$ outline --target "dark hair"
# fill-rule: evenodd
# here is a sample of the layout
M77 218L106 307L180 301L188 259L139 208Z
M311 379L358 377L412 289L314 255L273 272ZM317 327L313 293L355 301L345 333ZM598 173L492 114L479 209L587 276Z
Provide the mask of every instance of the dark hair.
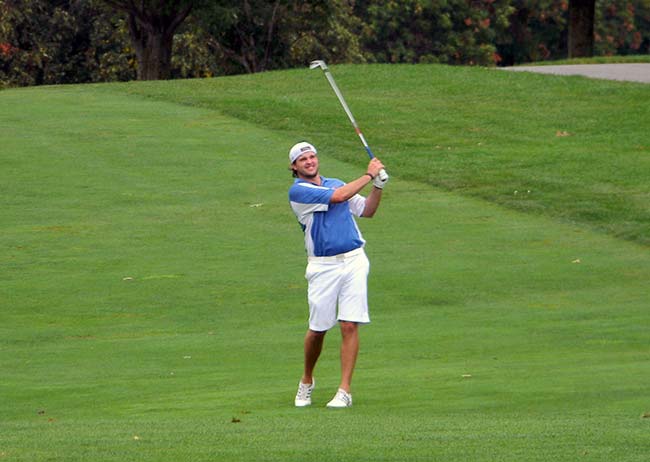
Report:
M298 177L297 171L293 168L293 164L292 163L289 167L289 170L291 170L293 179Z

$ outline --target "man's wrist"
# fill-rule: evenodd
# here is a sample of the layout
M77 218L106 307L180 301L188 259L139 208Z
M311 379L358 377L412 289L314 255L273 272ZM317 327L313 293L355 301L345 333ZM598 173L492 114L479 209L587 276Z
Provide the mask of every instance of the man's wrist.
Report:
M370 180L374 180L375 179L375 175L374 177L371 173L367 172L364 174L367 175L372 179Z

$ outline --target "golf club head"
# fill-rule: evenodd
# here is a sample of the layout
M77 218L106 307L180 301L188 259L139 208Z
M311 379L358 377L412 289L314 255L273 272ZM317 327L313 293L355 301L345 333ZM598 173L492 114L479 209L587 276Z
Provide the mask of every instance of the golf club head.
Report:
M311 62L309 67L310 69L314 69L318 67L322 68L323 70L327 70L327 66L324 60L315 60Z

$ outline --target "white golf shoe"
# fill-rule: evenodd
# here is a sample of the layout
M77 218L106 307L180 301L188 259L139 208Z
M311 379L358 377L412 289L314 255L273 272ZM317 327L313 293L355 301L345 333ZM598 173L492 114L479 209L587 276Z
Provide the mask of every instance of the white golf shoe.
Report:
M315 379L312 379L312 384L305 384L300 381L298 389L295 399L295 407L303 407L308 406L312 404L311 397L312 392L315 387Z
M334 397L327 405L328 408L344 408L352 406L352 395L348 393L343 389L339 389Z

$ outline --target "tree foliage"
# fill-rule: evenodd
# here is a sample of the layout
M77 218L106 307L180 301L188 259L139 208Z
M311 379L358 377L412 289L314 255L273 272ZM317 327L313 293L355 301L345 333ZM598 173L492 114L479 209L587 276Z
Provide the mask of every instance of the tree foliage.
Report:
M84 0L58 1L26 0L0 0L0 85L31 85L120 80L127 80L135 77L132 55L125 44L122 23L96 2Z
M50 3L33 0L0 0L0 35L1 51L0 71L3 75L12 74L14 82L20 85L31 85L57 82L75 78L70 73L76 72L72 63L61 62L61 56L70 51L71 37L75 35L77 27L73 18L66 10L54 7Z
M566 56L567 38L568 0L513 0L514 11L509 18L509 26L506 32L498 37L497 44L498 53L501 59L501 64L512 65L517 63L541 61Z
M650 0L645 0L634 2L623 0L597 0L596 5L596 15L594 41L595 54L609 56L613 55L646 54L650 52Z
M176 0L0 0L0 86L129 80L136 78L201 77L280 69L304 65L316 57L331 62L445 63L450 64L501 65L565 58L568 53L569 0ZM595 0L594 54L599 55L650 53L650 0Z
M362 36L364 46L373 60L392 63L403 62L437 62L453 64L470 64L491 65L498 62L499 58L496 52L495 39L504 33L508 26L508 18L514 9L509 0L449 0L437 2L422 0L382 0L357 3L357 14L361 16L364 24Z
M199 22L209 36L208 44L219 56L225 73L258 72L289 67L307 62L315 56L334 62L354 62L363 60L358 41L353 31L359 21L352 13L351 3L344 0L297 1L293 0L224 0L205 4L199 11Z

